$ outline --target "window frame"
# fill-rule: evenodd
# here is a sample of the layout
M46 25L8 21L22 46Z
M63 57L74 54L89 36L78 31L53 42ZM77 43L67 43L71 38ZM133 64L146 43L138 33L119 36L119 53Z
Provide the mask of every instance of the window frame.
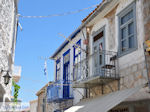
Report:
M75 59L79 57L77 56L80 56L80 62L81 60L81 50L77 53L79 54L76 54L76 49L80 49L81 48L76 47L78 48L76 48L75 44L73 47L74 51L74 53L73 57L74 55L73 59L73 63L75 66L76 62L75 64ZM81 38L80 40L75 43L81 47Z
M118 52L119 50L118 55L120 57L126 55L136 50L138 46L137 40L137 36L136 23L136 3L134 2L132 3L122 10L118 15L118 23L119 21L118 28ZM126 51L122 51L122 31L120 31L124 28L126 28L127 31L126 32L127 37L125 37L124 41L126 38L127 44L127 49ZM121 19L125 16L130 12L133 11L133 18L132 18L123 24L121 24ZM134 33L133 34L129 36L128 32L129 32L128 28L131 23L133 23L133 26L134 30L133 28ZM129 48L129 38L132 37L133 39L134 44L133 48Z
M69 73L70 75L70 57L71 59L70 51L72 50L68 49L63 55L63 81L64 79L64 66L65 64L69 64ZM65 59L66 55L69 55L68 58L67 62ZM68 79L71 77L69 75Z
M81 60L81 49L77 47L74 45L73 46L73 66L78 63L79 62L75 63L76 57L77 59L80 55L80 62ZM73 67L73 80L75 80L75 68ZM80 46L81 48L81 39L77 41L76 44ZM77 55L76 53L76 49L80 49L80 53L79 51ZM81 67L81 66L80 65L80 67Z
M61 79L58 80L57 78L58 78L58 73L57 75L58 71L60 72L61 66L61 61L60 63L61 59L60 61L61 58L60 58L56 60L56 81L58 81ZM58 70L57 65L60 64L60 66ZM62 73L59 74L60 75Z

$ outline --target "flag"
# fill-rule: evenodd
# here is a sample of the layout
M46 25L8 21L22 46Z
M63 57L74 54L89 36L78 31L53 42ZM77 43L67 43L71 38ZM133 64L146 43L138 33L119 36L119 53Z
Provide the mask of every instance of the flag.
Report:
M102 52L103 49L102 42L100 45L100 49Z
M47 75L47 63L45 59L44 68L44 75Z

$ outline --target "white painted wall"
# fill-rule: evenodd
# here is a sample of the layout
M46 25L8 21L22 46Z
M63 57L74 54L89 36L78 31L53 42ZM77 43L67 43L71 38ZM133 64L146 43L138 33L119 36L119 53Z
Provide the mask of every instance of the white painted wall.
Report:
M92 21L87 24L87 26L89 26L93 25L90 35L89 41L90 47L90 54L94 53L93 52L93 37L92 33L97 31L103 27L105 27L105 50L109 50L111 51L118 52L118 41L119 37L118 32L118 14L133 2L136 2L136 16L137 34L137 39L138 47L135 51L123 56L119 58L119 68L122 69L126 68L128 66L138 63L142 62L144 59L143 47L144 37L144 31L142 9L143 11L142 4L141 6L142 2L141 0L119 0L119 4L116 11L115 18L115 37L113 41L114 43L114 47L110 49L109 45L112 44L111 38L111 34L109 30L111 30L110 27L110 25L107 18L104 18L105 15L102 16L101 14L97 15ZM65 53L68 49L72 50L70 52L70 79L73 72L73 44L71 43L69 43L56 57L60 58L61 56L61 75L63 80L63 53ZM77 91L79 91L83 94L84 94L84 90L78 88L73 91L74 97L74 104L78 103L82 97L82 95ZM83 46L83 42L84 36L83 38L82 32L81 32L76 35L76 37L72 40L75 44L80 38L82 40L81 45L84 50L86 46L84 44ZM90 74L88 75L92 75L93 70L92 69L92 60L89 61L90 69ZM81 60L84 59L85 55L81 53ZM86 38L85 28L83 30ZM111 7L107 7L108 9Z
M62 58L61 59L61 80L63 80L63 55L66 51L70 49L70 73L69 77L70 75L70 80L74 79L73 78L72 75L73 77L73 60L74 52L73 45L79 41L81 38L81 47L85 49L86 46L83 44L83 40L84 38L82 32L78 33L74 39L71 41L74 43L68 43L70 44L66 45L64 49L62 49L62 51L57 54L56 59ZM80 93L84 94L84 90L82 89L77 89L79 90L74 89L71 87L72 85L70 87L70 93L73 93L74 99L73 103L75 104L79 102L80 100L81 98L82 100L82 95L80 94L79 93L80 90ZM81 60L85 57L84 53L81 53ZM63 86L61 86L61 93L64 93L63 92ZM55 71L54 69L56 75L56 62L55 64ZM85 33L84 35L86 36L85 29L82 31ZM60 94L62 95L64 94L62 94Z
M10 75L12 76L12 69L14 62L14 58L16 38L17 25L17 21L13 21L17 18L15 18L16 10L15 2L18 2L15 0L0 0L0 5L1 3L2 8L0 12L0 70L9 70ZM10 101L11 97L12 77L10 81L11 82L7 85L8 86L4 85L4 80L3 75L4 77L5 73L1 73L3 74L0 74L0 84L1 84L5 91L5 93L3 97L3 101ZM11 45L15 44L14 45L14 46ZM14 37L14 42L13 40ZM12 50L13 48L13 52Z
M38 102L36 99L35 101L31 101L30 104L30 112L37 112Z
M120 69L126 68L128 66L138 63L142 62L144 59L143 45L144 39L144 31L142 11L143 7L142 6L142 1L140 0L120 0L119 4L116 11L115 18L115 31L117 31L113 33L115 33L115 47L113 49L109 49L109 46L112 41L110 41L111 35L109 31L109 25L107 18L101 17L103 18L98 18L100 14L98 15L97 16L95 20L96 20L93 25L93 27L90 34L90 54L94 53L93 52L93 38L92 33L97 31L103 27L105 26L105 49L108 50L117 52L118 50L118 37L119 39L118 32L118 17L117 15L128 6L133 2L136 1L136 16L137 34L137 38L138 48L137 50L133 52L123 56L119 58L119 65ZM91 67L90 68L90 74L92 74L92 60L90 60L90 63L89 63ZM89 25L91 24L90 22Z

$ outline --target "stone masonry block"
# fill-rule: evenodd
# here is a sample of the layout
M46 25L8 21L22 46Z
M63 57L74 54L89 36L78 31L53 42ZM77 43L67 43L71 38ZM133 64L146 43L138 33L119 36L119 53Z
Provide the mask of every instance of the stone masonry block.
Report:
M137 64L136 64L132 66L132 72L136 72L137 70Z
M142 71L137 71L133 74L135 74L135 80L138 76L139 78L139 75L142 75Z
M147 78L147 69L143 69L142 74L143 77L146 78Z

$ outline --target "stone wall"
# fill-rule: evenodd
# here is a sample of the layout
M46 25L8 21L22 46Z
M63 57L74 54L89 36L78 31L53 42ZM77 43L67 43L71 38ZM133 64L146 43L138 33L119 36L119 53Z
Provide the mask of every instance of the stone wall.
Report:
M108 30L109 33L108 36L109 34L108 39L109 43L108 46L109 51L110 50L114 50L116 45L116 41L115 40L116 36L115 33L116 35L116 30L115 26L116 22L115 19L115 15L117 8L118 4L114 9L105 16L106 19L107 17L109 27L108 28L109 32Z
M2 62L0 62L0 67L7 66L8 66L8 61L7 57L10 49L10 44L12 40L13 37L12 36L13 32L12 34L13 29L12 25L13 21L14 13L13 15L14 5L14 1L12 0L1 0L0 7L0 53L1 51L0 56L0 60L2 60Z
M16 34L16 32L15 28L17 28L16 22L14 20L14 15L16 14L15 3L18 1L14 0L0 0L0 70L9 70L10 76L12 73L12 68L13 64L12 59L14 55L13 53L12 55L12 48L13 42L15 43L15 39L14 41L12 41L15 37L16 38L14 34ZM0 84L2 84L2 85L5 90L5 94L3 100L4 101L5 101L5 97L9 99L10 101L11 91L11 80L10 82L7 86L7 88L4 84L4 80L2 76L6 74L3 73L1 74L0 75Z
M150 14L150 0L143 0L144 7L141 5L142 1L138 0L120 0L120 3L111 11L106 15L105 16L104 18L106 22L103 21L103 18L98 21L94 26L93 28L95 31L101 28L101 26L106 26L106 32L105 36L106 44L106 48L111 51L112 50L113 51L117 50L118 52L118 16L116 16L133 2L137 3L136 4L136 19L137 23L136 27L137 31L137 48L135 51L118 58L119 70L119 74L121 78L120 81L120 89L123 89L137 86L138 85L144 84L148 81L147 78L147 73L146 66L143 49L144 31L143 29L145 29L145 35L146 33L149 37L150 38ZM92 89L91 88L90 95L91 96L101 95L102 94L101 90L101 86L99 86ZM108 87L107 85L105 88L104 86L104 94L110 93L111 91ZM115 90L118 89L118 86L113 84L108 84L111 85ZM142 15L142 10L146 12L143 13L144 15L144 28L143 25L143 20L141 15ZM101 25L100 23L101 22L105 25ZM115 40L116 38L116 42Z
M48 103L46 108L46 112L53 112L57 110L61 110L62 112L67 109L71 107L72 105L73 107L73 100L71 99L67 99L69 100L66 100L58 102L54 102Z
M73 107L73 100L71 99L69 100L63 101L60 103L60 107L59 105L60 110L64 110L70 108L72 105Z
M37 112L37 110L38 100L32 100L34 101L30 101L30 112Z
M143 0L143 7L144 5L143 9L143 13L144 25L145 36L145 40L146 40L150 39L150 1L148 0Z
M41 92L38 97L38 103L37 112L42 112L43 110L43 103L44 105L43 100L44 99L46 95L45 92Z
M120 82L120 88L122 89L129 88L139 85L143 84L147 82L147 73L145 61L143 61L139 63L136 63L125 68L120 70L121 79Z
M144 36L146 42L147 39L148 40L150 40L150 0L143 0L143 16L144 28L145 38ZM150 77L150 56L148 55L146 55L148 67L149 73L149 79Z
M94 87L90 89L90 97L96 97L96 96L100 96L104 94L107 94L113 92L113 91L117 91L118 90L118 81L114 81L107 84L108 84L103 86L103 90L102 90L102 86L97 86L97 87ZM103 91L103 92L102 92Z

